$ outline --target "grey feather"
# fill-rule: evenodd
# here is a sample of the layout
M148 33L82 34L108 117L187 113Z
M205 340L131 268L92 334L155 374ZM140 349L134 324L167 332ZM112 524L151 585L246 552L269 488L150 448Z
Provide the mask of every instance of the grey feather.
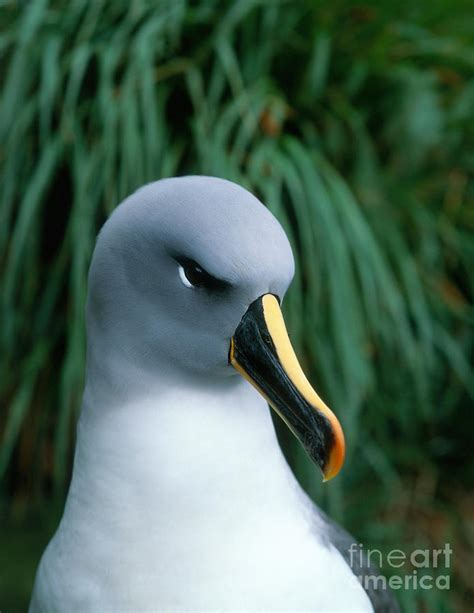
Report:
M358 541L324 513L319 508L315 507L314 511L322 518L327 528L325 532L329 541L341 554L351 569L354 574L359 580L364 588L373 606L375 613L400 613L400 608L390 588L386 587L385 582L378 568L368 560L364 550L359 557L359 550L356 555L351 558L350 551L351 546Z

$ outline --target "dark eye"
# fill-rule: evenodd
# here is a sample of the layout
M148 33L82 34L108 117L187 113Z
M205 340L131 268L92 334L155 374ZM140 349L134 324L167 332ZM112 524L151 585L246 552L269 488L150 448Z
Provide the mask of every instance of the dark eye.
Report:
M199 287L205 284L209 277L210 277L201 267L194 263L189 263L184 265L182 264L179 265L179 271L180 277L184 284L189 287Z
M228 286L227 282L216 278L203 269L199 264L192 260L178 260L178 271L181 280L186 287L193 288L218 289L222 289Z

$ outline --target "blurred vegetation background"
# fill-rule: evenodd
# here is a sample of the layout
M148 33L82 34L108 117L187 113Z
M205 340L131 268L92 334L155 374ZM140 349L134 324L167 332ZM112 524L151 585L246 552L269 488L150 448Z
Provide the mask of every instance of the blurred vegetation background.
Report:
M470 1L379 2L119 0L27 1L1 3L0 221L1 311L0 346L0 493L2 530L0 541L0 606L4 611L25 609L38 557L58 522L70 474L76 420L80 406L85 352L84 315L88 267L97 231L113 208L129 193L147 181L178 174L211 174L237 181L256 193L284 224L295 250L298 273L285 305L290 332L307 370L342 420L348 441L348 461L340 477L323 487L303 453L282 430L280 439L301 482L314 498L370 548L407 550L451 544L454 550L450 592L414 590L396 592L406 611L471 611L474 534L472 403L474 392L473 359L474 219L472 175L474 168L474 11Z

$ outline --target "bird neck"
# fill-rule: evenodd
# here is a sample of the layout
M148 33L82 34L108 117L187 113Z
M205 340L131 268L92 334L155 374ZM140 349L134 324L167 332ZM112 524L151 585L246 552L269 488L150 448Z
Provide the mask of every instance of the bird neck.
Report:
M96 399L97 383L87 385L79 425L73 478L66 510L82 517L86 526L101 521L108 528L113 525L131 530L134 524L139 526L145 514L150 514L154 525L165 529L171 517L174 526L196 528L213 518L214 525L254 513L271 506L273 513L289 507L291 495L300 496L299 489L279 447L268 407L263 399L243 380L233 376L217 385L181 383L166 379L153 384L144 377L144 393L134 399L112 398L104 405L104 392Z

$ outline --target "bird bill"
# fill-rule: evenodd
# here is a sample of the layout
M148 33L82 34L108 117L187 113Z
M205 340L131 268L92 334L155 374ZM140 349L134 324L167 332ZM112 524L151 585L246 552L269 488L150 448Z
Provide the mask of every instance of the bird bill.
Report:
M327 481L338 474L344 461L345 449L344 435L340 424L335 415L320 398L307 379L299 363L291 344L277 297L272 294L265 294L252 303L242 318L231 340L229 355L229 363L258 390L283 420L302 445L312 460L317 463L323 474L323 480Z

